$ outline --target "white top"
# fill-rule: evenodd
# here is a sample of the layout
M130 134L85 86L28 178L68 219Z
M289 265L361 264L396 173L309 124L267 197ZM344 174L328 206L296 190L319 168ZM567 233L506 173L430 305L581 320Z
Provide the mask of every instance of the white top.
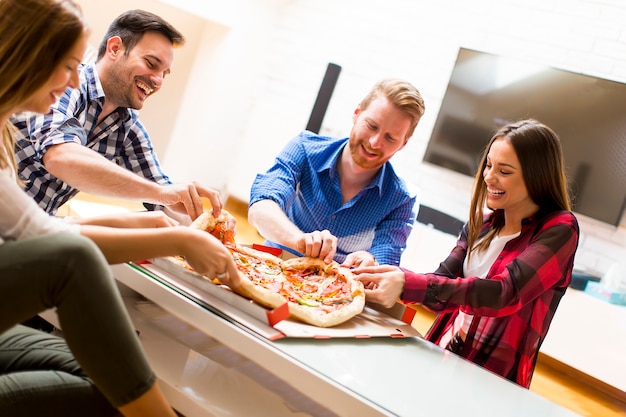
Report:
M12 240L20 240L51 233L60 232L80 233L80 225L65 222L61 219L49 215L38 206L33 199L26 194L16 182L14 172L10 169L0 169L0 244Z
M495 236L489 246L486 250L473 252L469 264L466 256L463 268L465 277L477 277L485 279L491 267L504 248L506 243L520 235L521 231L510 235L500 236ZM460 311L450 331L440 342L440 346L445 347L451 338L460 330L467 335L473 316ZM479 335L482 329L482 323L480 323L476 333Z

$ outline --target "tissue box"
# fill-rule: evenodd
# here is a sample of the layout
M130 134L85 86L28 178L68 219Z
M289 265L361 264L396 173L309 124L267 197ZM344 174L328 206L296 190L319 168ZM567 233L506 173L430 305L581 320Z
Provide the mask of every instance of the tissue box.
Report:
M585 292L595 297L613 304L622 305L626 305L626 293L612 292L603 288L599 282L590 282L592 281L586 283Z
M586 287L589 282L599 282L600 278L593 275L588 274L574 271L572 274L572 279L569 286L573 289L584 291Z

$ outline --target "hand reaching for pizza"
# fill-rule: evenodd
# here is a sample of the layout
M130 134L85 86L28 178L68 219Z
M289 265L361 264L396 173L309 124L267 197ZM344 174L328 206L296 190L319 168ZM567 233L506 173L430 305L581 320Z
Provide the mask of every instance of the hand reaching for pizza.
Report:
M388 308L392 307L396 303L404 289L405 281L405 274L401 269L395 266L384 265L374 266L362 267L352 270L354 277L363 283L365 290L365 295L367 301L376 303Z
M303 233L296 243L296 250L308 257L323 259L326 264L330 263L333 259L337 249L337 238L327 230L315 231L308 233Z
M318 257L301 257L285 260L266 252L236 244L234 237L234 219L225 209L216 217L210 212L205 212L192 223L188 229L194 233L190 249L203 246L195 241L198 232L206 237L210 246L210 252L203 248L204 254L193 252L170 258L172 262L215 283L227 284L237 293L267 308L277 308L287 304L290 315L306 323L321 327L328 327L340 324L362 312L365 304L365 296L362 283L354 280L350 270L333 261L326 262ZM336 239L326 231L310 241L328 243L322 236L330 237L331 251L333 255L336 250ZM317 251L323 250L324 244L311 246ZM216 243L222 247L223 251L218 250L214 247ZM212 254L207 258L206 253Z
M369 266L373 266L377 265L377 261L373 255L366 251L355 251L357 252L350 253L343 262L342 266L349 268L353 268Z
M122 228L156 228L176 226L179 223L161 211L135 212L108 214L86 218L78 218L69 220L73 223L95 225Z
M235 245L235 240L236 218L230 214L227 210L221 210L219 216L215 216L212 211L206 211L195 220L194 220L190 226L193 229L197 229L205 231L217 238L222 243L227 246Z
M220 215L223 205L219 192L215 190L205 187L194 181L193 182L160 186L160 189L157 202L169 207L173 211L182 214L188 214L193 221L200 216L204 211L202 197L206 198L211 202L212 209L216 216Z
M231 253L225 245L212 235L198 230L189 229L191 233L190 238L185 241L185 246L181 254L189 265L198 273L205 276L218 278L220 282L234 288L238 288L241 284L241 279Z

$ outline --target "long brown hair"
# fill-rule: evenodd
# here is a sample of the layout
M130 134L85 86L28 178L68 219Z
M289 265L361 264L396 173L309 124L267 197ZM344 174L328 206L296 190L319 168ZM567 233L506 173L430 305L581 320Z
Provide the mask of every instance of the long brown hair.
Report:
M12 113L36 91L44 85L56 68L87 30L83 15L78 5L71 0L0 0L0 114L4 115ZM0 168L14 167L14 139L11 126L8 122L1 133L5 152L0 152Z
M571 210L571 205L562 150L559 138L555 132L547 126L533 119L528 119L509 124L503 127L495 133L486 147L474 179L474 190L470 205L468 232L468 247L470 251L476 249L480 251L486 249L493 238L504 225L504 216L496 213L493 228L485 237L478 242L483 223L483 212L487 198L487 187L483 178L483 173L487 163L487 156L493 142L498 139L503 138L512 145L522 168L523 178L530 197L540 208L540 211L546 213L561 210Z

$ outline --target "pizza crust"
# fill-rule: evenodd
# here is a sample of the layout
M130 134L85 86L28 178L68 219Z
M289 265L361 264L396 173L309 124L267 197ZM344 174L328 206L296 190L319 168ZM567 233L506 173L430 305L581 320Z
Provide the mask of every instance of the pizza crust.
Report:
M264 307L274 309L283 305L288 302L284 297L277 293L256 285L243 273L239 272L241 279L241 284L238 288L233 288L232 291L246 298L254 301L258 304Z
M237 269L241 278L241 285L232 291L267 308L277 308L287 303L291 316L305 323L320 327L330 327L343 323L363 311L365 304L365 295L363 285L360 281L356 280L350 270L333 261L327 265L322 259L309 257L299 257L285 260L266 252L234 243L234 231L228 245L224 239L220 239L229 249L238 265ZM210 211L205 212L189 226L215 235L227 229L229 213L223 209L219 217L215 218ZM318 281L310 281L309 276L324 277L320 280L334 287L338 285L337 279L332 278L338 276L341 291L339 297L331 296L324 298L320 289L317 299L308 296L313 294L293 291L299 286L291 286L285 276L286 271L292 279L302 280L300 287L322 288ZM265 286L255 283L262 275L272 284ZM285 287L289 288L288 295L280 294L279 290L285 293ZM252 270L251 276L247 275L246 270ZM346 284L349 289L349 294L345 291ZM257 269L250 267L254 264ZM296 298L298 302L291 301Z
M289 303L289 310L291 315L304 322L319 327L332 327L338 325L347 321L353 317L359 314L363 311L365 304L365 300L364 296L355 298L351 303L339 310L323 314L308 307L293 303Z
M200 230L207 231L213 230L218 223L226 223L227 219L227 215L229 214L226 210L222 210L220 214L217 218L213 216L212 211L205 211L191 223L189 227Z
M300 304L290 302L289 305L290 314L302 321L320 327L331 327L342 323L357 315L363 311L365 304L365 296L363 283L355 279L350 269L340 266L337 262L333 261L327 264L321 258L303 257L298 257L283 261L281 265L284 270L307 270L311 268L318 268L326 274L333 275L340 274L345 278L349 285L352 298L350 303L337 310L330 312L326 312Z
M317 267L326 272L330 273L333 268L341 268L337 262L333 261L328 264L319 258L307 257L296 257L281 261L283 268L288 269L304 270L313 267ZM345 270L349 272L348 268L342 268Z
M271 262L277 265L282 265L285 261L278 257L270 253L259 250L249 247L238 245L232 249L244 254L269 262Z
M234 222L229 225L229 218L234 217L227 211L223 209L217 218L213 216L212 211L205 211L192 222L189 227L207 232L215 237L226 245L231 245L235 244L234 238L235 234L234 227Z

